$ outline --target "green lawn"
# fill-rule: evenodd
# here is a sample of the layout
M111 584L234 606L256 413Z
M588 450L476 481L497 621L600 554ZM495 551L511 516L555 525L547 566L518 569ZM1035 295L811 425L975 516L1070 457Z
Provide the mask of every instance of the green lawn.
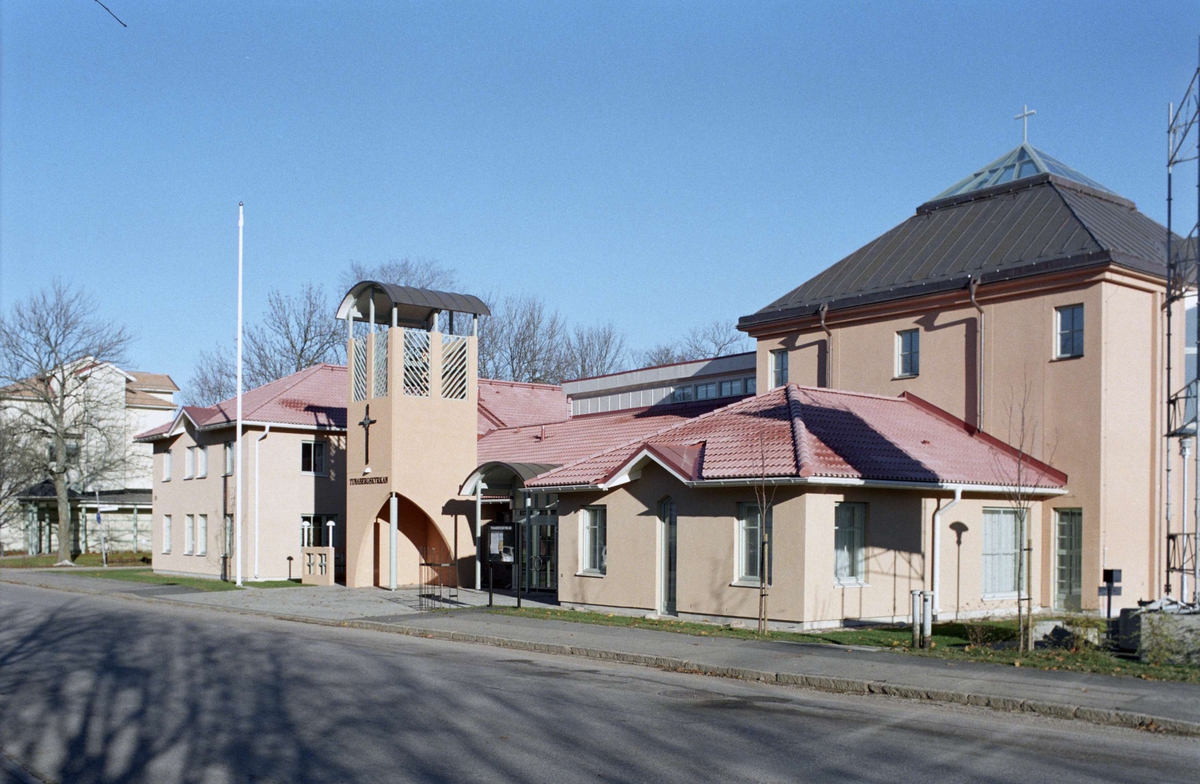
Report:
M1016 621L989 621L972 624L942 623L933 625L933 650L911 650L911 628L906 626L877 627L810 632L773 631L759 636L753 628L739 629L721 625L661 620L584 611L531 608L495 608L490 611L496 614L664 631L700 636L871 646L906 654L957 660L982 661L1011 666L1135 677L1151 680L1167 680L1200 683L1200 668L1146 663L1127 659L1087 645L1077 650L1044 649L1029 653L991 648L991 644L1017 639Z
M99 569L97 570L70 570L70 574L79 576L163 585L175 585L188 587L203 591L220 591L239 590L233 583L212 579L181 577L156 574L148 569L123 569L111 570Z
M58 560L57 553L37 556L7 556L0 560L0 568L32 568L53 567ZM113 566L149 565L151 561L150 554L145 552L109 552L108 557L108 565ZM79 555L74 562L76 566L99 567L103 566L101 555L97 553L85 553Z

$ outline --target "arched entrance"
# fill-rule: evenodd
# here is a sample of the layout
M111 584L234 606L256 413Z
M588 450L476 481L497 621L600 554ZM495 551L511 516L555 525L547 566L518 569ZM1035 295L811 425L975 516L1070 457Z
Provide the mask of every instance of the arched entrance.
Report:
M421 508L401 494L394 493L380 507L376 514L373 536L374 585L386 588L391 584L390 524L392 497L396 502L397 531L395 539L396 586L413 586L437 580L443 585L454 585L454 570L452 566L454 554L437 524ZM423 567L422 564L447 564L447 566Z

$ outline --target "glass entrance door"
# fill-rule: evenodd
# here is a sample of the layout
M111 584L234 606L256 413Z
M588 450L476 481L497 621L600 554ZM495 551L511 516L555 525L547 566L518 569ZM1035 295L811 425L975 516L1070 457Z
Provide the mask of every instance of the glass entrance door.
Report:
M662 576L660 613L666 615L675 615L677 611L677 519L675 502L669 498L661 503L660 513L662 562L659 570Z
M1056 514L1057 541L1056 554L1056 609L1071 611L1079 611L1081 607L1082 557L1082 509L1057 509Z
M526 588L531 591L557 591L557 516L538 515L529 527L529 535L525 560L526 576Z

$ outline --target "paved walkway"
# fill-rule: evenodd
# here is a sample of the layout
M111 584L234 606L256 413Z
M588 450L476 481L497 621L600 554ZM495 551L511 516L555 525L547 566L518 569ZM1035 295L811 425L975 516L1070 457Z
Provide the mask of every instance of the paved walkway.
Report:
M417 591L409 589L392 593L375 589L316 588L268 589L205 593L187 589L81 577L57 571L0 570L0 580L68 590L123 594L325 624L348 625L540 652L579 656L724 676L856 693L878 693L1020 711L1126 726L1150 726L1173 732L1200 736L1200 685L1065 672L1052 672L973 662L955 662L860 647L703 637L664 632L497 615L477 607L487 601L486 593L462 590L460 599L465 608L433 613L417 613Z

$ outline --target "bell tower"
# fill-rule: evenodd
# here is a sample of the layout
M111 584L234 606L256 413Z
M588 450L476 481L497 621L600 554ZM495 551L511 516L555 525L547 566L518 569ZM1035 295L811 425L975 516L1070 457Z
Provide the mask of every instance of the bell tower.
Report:
M389 588L418 583L422 568L438 570L443 583L452 580L460 562L474 563L472 524L456 503L461 479L476 467L478 318L491 313L478 297L363 280L348 291L336 314L346 321L348 334L346 558L347 587L379 586Z

